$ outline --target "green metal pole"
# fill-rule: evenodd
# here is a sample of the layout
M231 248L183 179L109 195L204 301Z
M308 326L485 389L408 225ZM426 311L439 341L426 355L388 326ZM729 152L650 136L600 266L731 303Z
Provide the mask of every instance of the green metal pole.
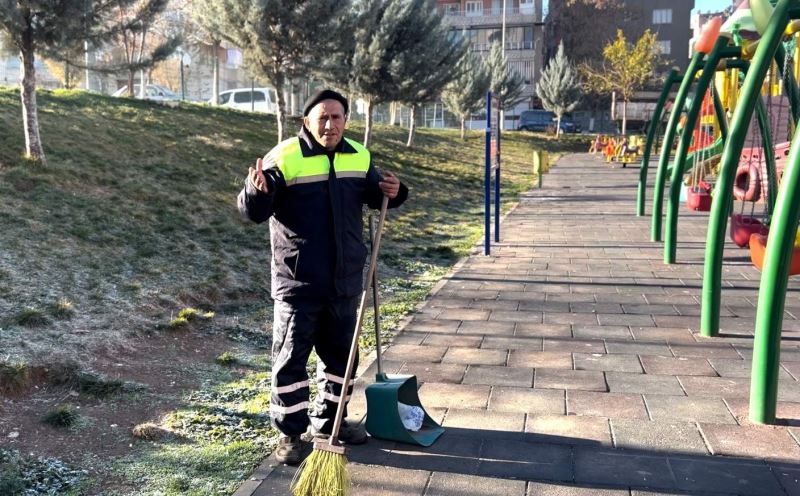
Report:
M767 206L768 217L772 215L774 208L777 192L776 188L777 182L776 168L771 129L771 120L765 105L763 99L759 97L755 108L763 145L763 150L768 179L768 190L766 202Z
M728 138L724 148L708 225L701 307L701 332L704 337L716 336L719 331L722 267L725 233L732 200L733 181L738 163L756 103L760 98L760 89L769 66L780 42L783 31L788 21L789 7L798 0L780 0L775 10L771 21L760 41L744 81L739 100L733 115Z
M695 53L690 60L689 64L678 91L673 106L673 110L669 118L659 159L654 188L651 225L651 241L661 241L662 209L666 171L668 166L669 158L679 119L691 84L703 58L703 53Z
M773 424L775 420L780 352L781 331L789 271L800 214L800 134L795 132L777 201L767 243L763 268L760 281L751 377L750 402L750 418L754 423Z
M643 216L645 212L645 205L647 177L651 152L652 148L657 136L658 123L661 121L663 109L667 101L670 90L674 84L681 81L682 77L676 68L672 68L667 77L652 114L642 157L639 179L637 199L637 216Z
M720 134L722 138L723 142L727 139L728 133L728 128L727 117L718 92L713 90L713 100L715 113L718 125L720 129Z
M664 264L675 264L677 248L677 231L680 191L683 186L682 180L688 149L692 141L693 130L703 104L704 96L716 72L716 68L720 58L720 51L728 44L728 38L720 36L716 41L712 51L707 55L706 60L696 86L695 96L687 113L686 125L679 140L673 164L667 208L664 251Z

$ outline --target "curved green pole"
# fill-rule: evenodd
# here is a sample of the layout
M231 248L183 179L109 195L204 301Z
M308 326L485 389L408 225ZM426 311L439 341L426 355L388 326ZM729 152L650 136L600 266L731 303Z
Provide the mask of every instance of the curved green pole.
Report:
M768 216L771 216L774 209L775 199L777 193L775 187L777 179L774 152L772 145L771 120L763 100L759 95L756 107L757 117L763 145L762 147L768 178L768 189L766 201Z
M704 337L716 336L719 331L722 262L726 228L732 200L733 180L755 106L760 97L760 91L764 78L779 44L784 29L788 21L790 7L798 0L780 0L767 29L760 41L744 81L739 100L734 112L728 138L724 146L720 169L715 188L715 197L710 214L707 235L701 307L701 332Z
M693 131L703 104L704 96L716 73L716 68L720 59L720 52L728 43L728 37L719 36L712 50L708 55L695 89L695 96L687 113L686 125L679 140L672 169L667 207L664 252L664 264L675 264L677 245L677 232L679 199L681 189L683 185L682 177L686 164L686 157L693 138Z
M661 120L663 110L672 87L676 83L681 81L682 75L673 67L667 76L663 87L658 99L652 115L643 152L639 179L637 199L637 216L643 216L645 211L645 204L647 177L651 152L656 138L658 124Z
M780 350L781 331L789 271L800 212L800 134L795 132L781 187L778 193L773 220L768 238L759 291L750 393L750 419L756 423L775 423Z
M720 134L723 142L727 139L728 133L728 128L727 117L718 92L713 90L713 101L717 122L720 130Z
M786 54L785 47L781 44L775 54L775 59L778 68L786 84L784 85L794 121L797 122L798 114L800 111L798 99L798 90L792 69L789 69L788 73L784 73L784 67Z
M652 209L651 232L651 241L661 241L662 211L662 206L666 173L670 154L680 116L691 84L698 70L704 54L700 53L694 53L687 68L673 104L673 110L669 118L660 154L654 187Z

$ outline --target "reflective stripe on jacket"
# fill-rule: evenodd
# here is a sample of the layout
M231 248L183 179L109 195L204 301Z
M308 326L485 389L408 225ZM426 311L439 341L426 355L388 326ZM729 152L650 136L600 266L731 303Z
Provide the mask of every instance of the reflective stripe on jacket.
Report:
M279 300L294 297L350 297L362 292L362 273L367 253L363 240L362 206L379 209L382 197L378 184L381 177L372 165L369 151L361 145L345 137L334 152L325 151L303 128L299 136L285 140L272 149L264 158L264 173L270 193L262 193L247 183L239 196L239 210L247 218L260 223L269 219L272 252L271 275L271 297ZM407 188L401 184L400 194L388 204L393 208L403 203L408 193Z

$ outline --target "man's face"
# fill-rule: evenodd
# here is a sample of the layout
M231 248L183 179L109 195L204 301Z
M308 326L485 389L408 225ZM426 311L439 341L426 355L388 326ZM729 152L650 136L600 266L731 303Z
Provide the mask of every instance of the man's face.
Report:
M308 115L304 117L304 123L306 127L312 134L316 141L322 145L326 150L334 150L342 138L346 120L343 106L339 101L332 99L327 99L320 102L312 108Z

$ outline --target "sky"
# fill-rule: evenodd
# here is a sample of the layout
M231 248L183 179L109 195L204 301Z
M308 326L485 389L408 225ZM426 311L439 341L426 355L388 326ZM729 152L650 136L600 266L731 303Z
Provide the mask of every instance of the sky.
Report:
M714 11L718 11L723 9L727 7L731 4L731 0L695 0L695 9L701 11L705 12Z

